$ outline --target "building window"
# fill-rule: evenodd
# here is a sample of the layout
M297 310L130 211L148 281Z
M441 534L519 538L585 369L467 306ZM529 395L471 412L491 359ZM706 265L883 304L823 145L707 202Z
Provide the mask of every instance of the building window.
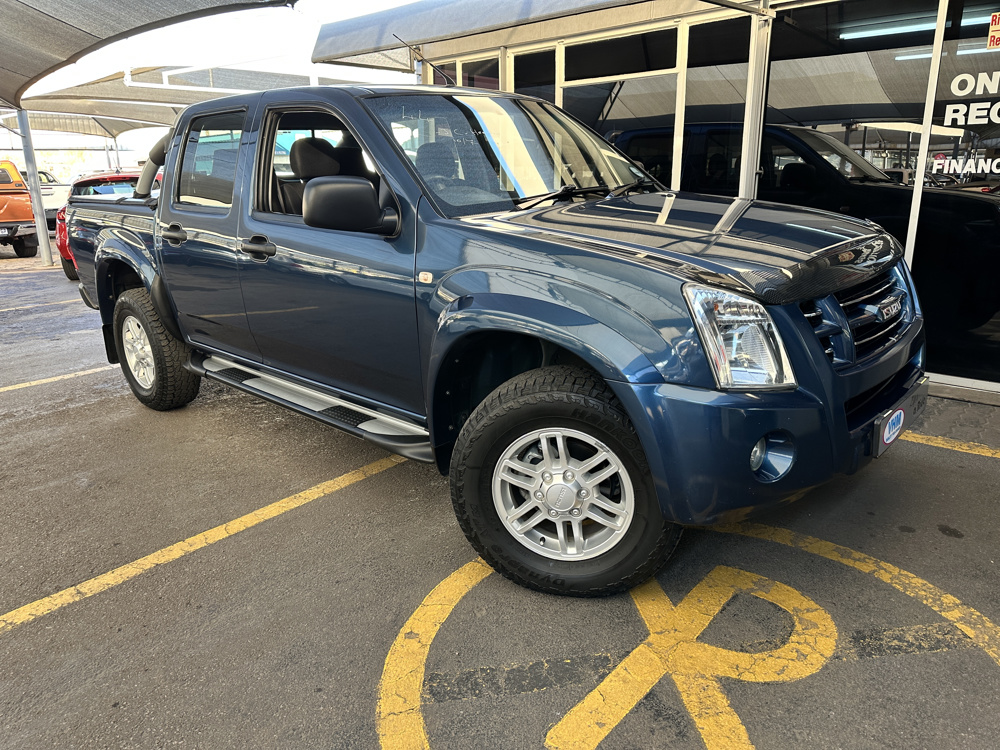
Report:
M433 83L439 85L451 85L457 81L457 75L456 64L453 60L449 62L436 63L433 69ZM448 75L449 81L444 77Z
M499 62L497 58L462 63L462 86L496 90L500 89L499 72Z
M569 81L618 75L624 75L675 68L677 60L677 28L671 28L646 33L567 46L565 52L565 79Z
M516 55L514 59L514 92L537 97L555 103L555 49Z

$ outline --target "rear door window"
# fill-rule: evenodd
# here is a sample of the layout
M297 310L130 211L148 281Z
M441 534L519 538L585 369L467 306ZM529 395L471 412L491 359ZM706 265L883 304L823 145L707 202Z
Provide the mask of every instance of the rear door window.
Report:
M232 206L240 141L245 118L245 111L206 115L192 120L184 146L177 190L176 201L180 204L225 209Z

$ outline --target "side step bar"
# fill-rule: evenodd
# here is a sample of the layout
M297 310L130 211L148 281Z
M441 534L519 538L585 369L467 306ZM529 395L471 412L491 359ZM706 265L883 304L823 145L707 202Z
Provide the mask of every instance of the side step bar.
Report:
M272 402L369 441L389 451L420 462L430 463L434 460L427 430L419 425L274 376L256 371L220 357L193 354L188 368L196 373Z

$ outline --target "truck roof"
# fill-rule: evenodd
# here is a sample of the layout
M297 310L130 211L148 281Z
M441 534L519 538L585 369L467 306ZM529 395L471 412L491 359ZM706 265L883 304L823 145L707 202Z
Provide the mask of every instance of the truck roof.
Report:
M297 92L314 95L335 92L354 98L362 98L374 95L395 96L420 94L478 96L493 96L507 98L533 98L520 94L467 87L415 84L373 85L365 84L331 84L331 85L296 87L279 90L293 95ZM190 112L198 112L204 109L215 109L220 106L239 106L259 98L263 92L253 92L214 99L190 105L185 111Z

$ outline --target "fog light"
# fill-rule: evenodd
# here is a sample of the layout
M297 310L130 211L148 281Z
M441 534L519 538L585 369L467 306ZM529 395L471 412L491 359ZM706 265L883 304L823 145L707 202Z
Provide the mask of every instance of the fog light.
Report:
M760 469L764 462L767 451L767 442L765 437L762 437L753 447L750 454L750 465L751 471L756 472Z
M795 461L795 450L791 435L783 431L779 430L770 433L761 438L754 446L750 454L750 467L753 475L758 481L769 483L781 479L787 475Z

